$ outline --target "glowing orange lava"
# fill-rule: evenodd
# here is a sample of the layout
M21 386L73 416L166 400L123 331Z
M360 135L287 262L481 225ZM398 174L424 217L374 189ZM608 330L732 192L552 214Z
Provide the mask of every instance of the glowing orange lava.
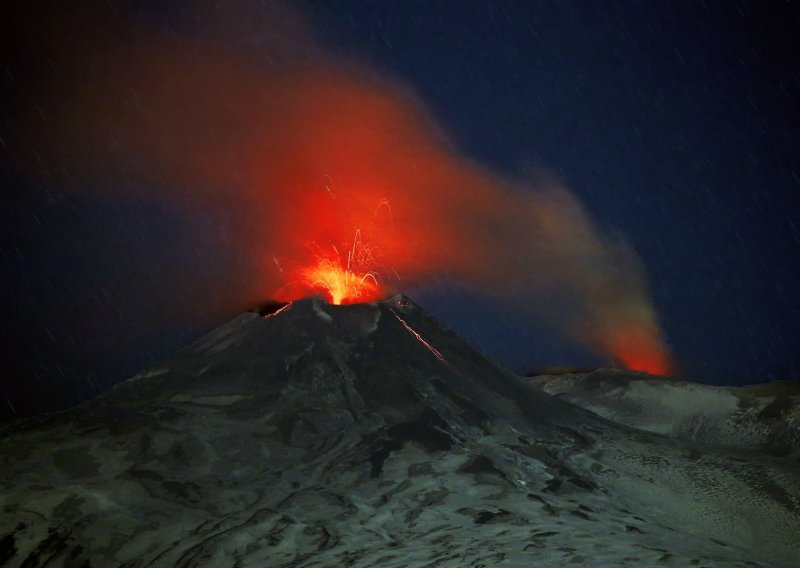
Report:
M664 376L670 376L672 369L671 361L664 347L656 340L652 338L628 332L629 333L618 333L612 337L612 343L610 349L615 355L621 365L630 370L646 372L653 375Z
M427 341L403 319L395 311L390 308L390 310L401 323L408 332L419 342L424 346L438 359L447 366L451 367L450 363L447 360L440 352Z
M324 252L318 250L316 256L316 264L302 271L302 279L304 287L323 293L329 302L336 305L348 304L378 300L387 295L378 281L380 277L376 269L377 263L371 249L362 242L361 233L357 230L351 247L347 254L346 260L342 258L337 247L331 246L329 250Z
M622 362L627 369L635 371L640 371L655 375L667 377L670 375L670 366L663 356L659 353L654 351L648 354L638 353L629 354L625 353L620 355Z

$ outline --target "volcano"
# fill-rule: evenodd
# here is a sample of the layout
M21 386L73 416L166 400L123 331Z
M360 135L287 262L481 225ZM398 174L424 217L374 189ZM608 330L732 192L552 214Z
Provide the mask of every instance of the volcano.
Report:
M567 564L614 566L796 566L800 553L800 478L796 461L762 453L662 435L614 422L554 396L489 361L403 296L377 302L335 306L314 297L295 301L278 310L244 314L171 357L75 409L10 424L0 430L0 564L7 566L124 567L167 566L558 566Z

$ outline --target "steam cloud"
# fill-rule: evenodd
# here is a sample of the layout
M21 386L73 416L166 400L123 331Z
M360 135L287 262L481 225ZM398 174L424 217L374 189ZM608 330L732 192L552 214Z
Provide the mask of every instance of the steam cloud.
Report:
M242 261L238 283L229 290L232 303L294 297L304 292L292 275L313 260L314 246L348 250L357 229L375 254L385 290L445 275L518 304L562 333L611 354L628 367L666 373L670 364L640 261L622 241L602 236L574 196L556 181L522 182L504 179L459 154L410 90L365 69L324 58L299 15L277 4L257 11L227 6L184 14L176 31L126 15L87 13L56 14L49 24L40 20L31 26L45 33L51 66L39 78L34 96L47 121L24 116L28 140L50 164L92 178L95 189L125 200L131 179L143 180L136 188L149 199L163 201L225 221L232 228L228 247ZM242 45L241 38L261 38L258 47Z

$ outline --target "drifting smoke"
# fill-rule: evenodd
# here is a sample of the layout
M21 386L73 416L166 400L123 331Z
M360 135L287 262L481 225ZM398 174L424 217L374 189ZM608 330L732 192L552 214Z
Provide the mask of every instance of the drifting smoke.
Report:
M168 32L152 24L132 25L131 17L59 14L48 31L50 70L39 84L36 108L48 117L30 138L49 162L93 178L94 185L123 197L128 184L114 180L137 178L150 188L149 200L162 200L224 220L233 228L229 245L250 285L228 291L240 301L286 300L321 291L337 302L367 300L443 275L517 303L566 334L614 356L629 367L665 374L669 363L641 265L624 243L603 238L569 190L552 181L524 184L502 178L460 155L442 134L422 104L408 90L384 78L322 57L296 14L276 6L255 13L226 8L181 17L182 24ZM261 37L259 46L240 46L238 38Z

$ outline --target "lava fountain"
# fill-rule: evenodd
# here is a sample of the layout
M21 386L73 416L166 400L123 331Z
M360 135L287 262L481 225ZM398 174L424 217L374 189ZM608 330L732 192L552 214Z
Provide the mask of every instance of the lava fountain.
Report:
M388 295L379 282L380 276L376 269L377 263L370 248L362 242L361 231L357 230L352 244L344 259L336 246L331 245L329 250L324 252L318 250L315 264L302 270L302 282L305 287L320 291L331 304L338 305L372 301L380 299Z

